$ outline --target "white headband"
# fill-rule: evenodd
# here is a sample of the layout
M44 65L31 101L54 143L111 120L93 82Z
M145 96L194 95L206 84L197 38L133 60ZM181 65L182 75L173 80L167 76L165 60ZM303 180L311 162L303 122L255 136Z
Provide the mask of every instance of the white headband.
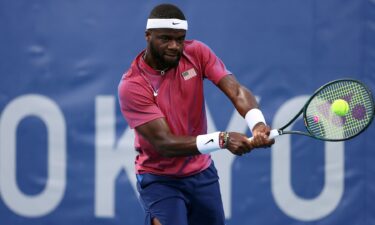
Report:
M148 19L146 29L161 28L179 29L186 30L188 29L188 24L186 20L182 20L173 18L169 19Z

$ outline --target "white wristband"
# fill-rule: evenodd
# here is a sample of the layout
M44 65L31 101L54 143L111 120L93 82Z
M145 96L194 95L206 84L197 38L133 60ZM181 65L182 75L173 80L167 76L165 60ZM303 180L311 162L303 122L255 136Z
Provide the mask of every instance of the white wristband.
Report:
M196 144L198 149L201 154L207 154L211 152L216 151L220 149L219 140L219 136L220 132L216 132L212 133L203 135L198 135L196 138Z
M252 132L255 125L261 122L265 124L266 124L265 119L262 113L259 109L255 108L253 108L246 113L245 118L246 121L249 127L251 132Z

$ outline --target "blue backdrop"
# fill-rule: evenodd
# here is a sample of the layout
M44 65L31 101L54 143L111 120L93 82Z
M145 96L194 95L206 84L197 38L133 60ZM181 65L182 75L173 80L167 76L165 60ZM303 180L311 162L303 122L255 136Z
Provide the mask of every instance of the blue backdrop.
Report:
M162 1L91 1L1 0L0 8L0 224L12 225L71 224L115 224L138 225L143 223L143 213L135 192L133 134L120 114L117 102L117 85L122 74L129 66L135 55L145 47L144 31L149 10ZM348 77L363 81L374 91L375 85L375 0L301 0L279 1L269 0L217 1L174 1L183 9L189 22L188 39L199 39L211 47L242 84L250 88L257 97L269 124L276 127L286 122L316 88L333 79ZM213 156L221 177L221 186L228 225L260 224L339 225L375 225L375 181L374 124L364 134L344 143L325 143L304 137L280 137L271 150L259 150L243 157L235 157L225 152L215 152ZM244 122L223 94L211 83L205 82L209 129L248 132ZM294 126L303 128L299 120Z

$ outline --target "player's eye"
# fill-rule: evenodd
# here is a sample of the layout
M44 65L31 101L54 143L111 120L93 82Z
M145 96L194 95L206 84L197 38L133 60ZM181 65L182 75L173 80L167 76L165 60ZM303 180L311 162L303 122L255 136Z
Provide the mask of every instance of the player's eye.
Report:
M184 42L185 38L186 37L181 37L177 39L177 42L182 43Z
M171 39L167 36L160 36L159 39L164 42L166 42L170 40Z

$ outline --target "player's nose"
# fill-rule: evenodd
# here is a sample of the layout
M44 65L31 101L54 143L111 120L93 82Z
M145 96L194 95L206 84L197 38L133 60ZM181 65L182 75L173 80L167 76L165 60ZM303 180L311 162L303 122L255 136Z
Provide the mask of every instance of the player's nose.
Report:
M172 40L169 41L168 46L169 49L177 50L179 47L177 41L172 39Z

